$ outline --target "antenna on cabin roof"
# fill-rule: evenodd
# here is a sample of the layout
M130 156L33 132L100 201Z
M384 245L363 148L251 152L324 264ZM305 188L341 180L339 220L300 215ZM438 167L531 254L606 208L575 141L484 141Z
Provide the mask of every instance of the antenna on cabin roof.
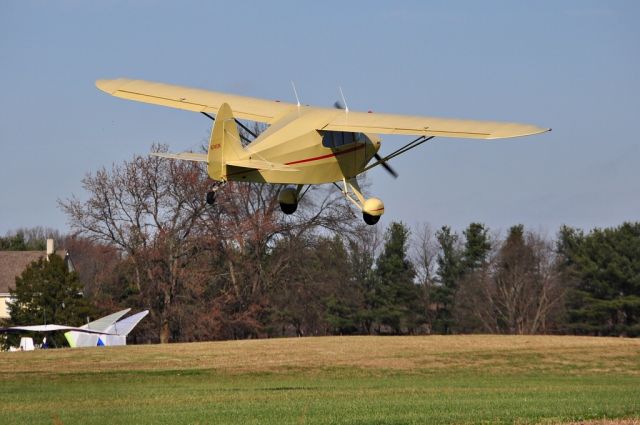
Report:
M292 79L291 83L294 93L297 102L297 106L299 109L301 105L296 88L296 87L293 80Z
M345 106L345 112L348 113L349 111L348 105L346 101L346 99L343 93L341 86L338 87L344 106Z

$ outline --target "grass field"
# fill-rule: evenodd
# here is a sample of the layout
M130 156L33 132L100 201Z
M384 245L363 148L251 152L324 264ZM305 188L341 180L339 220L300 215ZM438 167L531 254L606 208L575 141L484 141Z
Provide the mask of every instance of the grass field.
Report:
M628 423L639 423L640 413L640 340L615 338L478 336L433 336L429 337L339 337L284 339L79 349L66 349L19 353L0 353L0 423L113 424L201 423L310 424L346 423L355 424L388 423L398 424L491 423L557 423L586 421L604 418L629 418Z

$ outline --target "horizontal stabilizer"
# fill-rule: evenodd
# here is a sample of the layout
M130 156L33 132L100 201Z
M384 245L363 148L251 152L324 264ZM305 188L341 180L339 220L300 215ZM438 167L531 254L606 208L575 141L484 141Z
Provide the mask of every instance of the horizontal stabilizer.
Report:
M184 152L180 153L172 153L154 152L149 155L164 158L182 160L200 162L207 162L207 154L201 153Z
M250 159L246 159L242 160L238 160L226 161L225 163L232 166L260 170L288 171L298 171L298 169L292 167L287 165L274 163L266 161Z

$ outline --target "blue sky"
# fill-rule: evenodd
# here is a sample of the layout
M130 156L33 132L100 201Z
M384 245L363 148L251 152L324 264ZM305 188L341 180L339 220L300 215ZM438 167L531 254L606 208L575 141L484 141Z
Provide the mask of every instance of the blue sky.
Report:
M503 1L309 2L109 1L3 1L0 10L0 235L18 227L42 225L67 230L66 218L57 207L57 199L83 195L80 180L87 173L148 151L152 142L168 143L173 151L197 148L208 133L210 122L198 114L110 98L95 88L95 79L122 77L147 79L292 102L291 79L305 103L327 106L338 97L336 86L342 86L351 109L448 117L525 122L553 128L552 133L526 138L487 142L440 138L392 162L401 176L395 181L380 169L369 173L370 195L383 199L387 210L382 224L399 219L411 225L423 222L461 229L474 220L499 230L518 223L553 234L562 223L589 228L640 219L640 146L637 129L640 107L640 2L561 1L513 2ZM407 138L387 137L382 151L390 152Z

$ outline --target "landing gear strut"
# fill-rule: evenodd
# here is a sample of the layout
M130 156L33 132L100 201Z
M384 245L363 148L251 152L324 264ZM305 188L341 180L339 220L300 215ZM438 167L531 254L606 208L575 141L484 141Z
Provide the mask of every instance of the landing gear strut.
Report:
M355 177L350 179L343 178L344 189L341 189L342 194L361 210L363 215L363 219L367 225L372 225L376 224L384 213L384 203L379 198L371 198L365 199Z

